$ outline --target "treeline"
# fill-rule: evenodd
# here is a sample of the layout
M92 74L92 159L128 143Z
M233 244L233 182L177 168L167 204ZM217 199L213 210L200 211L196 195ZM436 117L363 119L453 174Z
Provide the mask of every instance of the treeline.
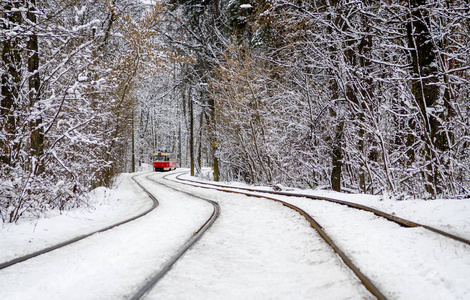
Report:
M431 1L419 0L344 1L218 0L209 1L173 0L163 2L130 0L5 0L0 3L0 74L2 83L0 97L0 215L3 222L14 222L22 216L34 216L47 209L66 209L86 204L85 192L97 186L109 185L115 173L133 171L137 163L149 160L150 154L158 148L179 153L180 166L189 166L195 174L204 166L213 165L215 180L238 180L256 184L282 184L300 187L325 187L337 190L425 197L468 197L470 193L470 108L469 93L470 5L464 0Z
M180 94L189 112L186 117L194 127L190 136L193 161L199 166L197 155L205 155L223 180L239 180L255 184L284 184L303 187L322 187L376 194L385 193L402 198L408 195L427 198L444 197L468 197L470 193L470 106L469 91L470 7L467 1L392 0L370 1L286 1L282 0L260 1L174 1L170 2L170 12L179 16L180 22L168 40L176 52L192 58L192 62L181 65L178 73Z

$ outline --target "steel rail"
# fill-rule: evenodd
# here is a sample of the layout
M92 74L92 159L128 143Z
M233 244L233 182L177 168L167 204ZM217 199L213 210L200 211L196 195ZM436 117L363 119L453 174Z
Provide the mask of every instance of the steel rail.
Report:
M263 195L253 194L240 191L228 190L218 187L219 188L203 186L197 184L185 182L180 182L180 183L196 187L207 189L213 189L225 192L231 193L242 194L250 197L254 197L266 199L274 201L283 204L283 205L296 211L304 217L319 234L323 239L333 250L358 278L366 289L379 300L383 300L387 299L383 293L379 290L365 274L360 271L360 270L352 261L336 244L328 235L323 228L315 219L302 209L294 205L284 201L274 198ZM182 175L181 174L176 177L181 181L178 177ZM182 180L183 181L187 181L192 182L189 180Z
M153 181L166 187L174 190L191 196L195 198L200 199L209 203L213 205L213 211L210 217L206 221L191 237L171 259L165 263L161 269L146 280L143 286L138 289L129 299L134 300L142 299L157 283L161 279L166 275L177 261L199 240L216 221L220 214L220 207L218 203L214 201L197 196L185 191L180 190L176 188L161 182L158 182L149 178L151 175L146 176L146 178L151 181Z
M139 176L139 175L132 176L133 181L137 183L147 194L152 201L153 202L151 207L143 212L137 215L119 222L95 231L85 234L77 236L69 240L59 243L20 257L4 262L0 264L0 270L7 268L16 264L47 253L58 249L74 243L89 237L95 234L104 232L135 220L146 215L150 212L154 210L159 204L158 200L141 185L134 177Z
M444 231L433 227L401 218L387 213L374 208L359 204L337 199L327 197L293 193L286 192L272 191L259 190L251 188L238 187L234 187L223 185L218 184L201 182L185 179L180 178L181 174L177 176L178 180L196 183L206 185L219 187L221 190L226 189L236 189L246 191L276 195L286 196L293 197L299 197L308 198L314 200L322 200L347 206L353 208L366 211L371 212L378 216L385 218L400 225L404 227L420 227L424 228L433 232L463 243L469 245L470 245L470 240Z

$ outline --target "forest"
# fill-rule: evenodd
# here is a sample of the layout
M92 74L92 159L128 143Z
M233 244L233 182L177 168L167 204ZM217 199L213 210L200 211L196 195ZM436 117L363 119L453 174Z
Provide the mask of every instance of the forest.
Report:
M149 164L155 150L170 151L178 154L179 166L191 168L191 174L200 174L202 167L211 167L213 180L239 181L257 185L282 185L301 188L317 188L391 196L398 199L470 198L470 4L465 0L315 0L299 1L269 0L72 0L0 0L0 79L0 217L3 223L13 223L24 217L37 217L51 209L65 210L87 205L87 192L99 186L110 186L118 173L135 171L142 163Z

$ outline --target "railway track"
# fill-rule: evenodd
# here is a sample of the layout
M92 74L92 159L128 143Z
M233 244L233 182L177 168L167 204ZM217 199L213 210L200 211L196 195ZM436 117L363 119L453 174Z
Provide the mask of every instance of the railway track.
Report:
M209 189L214 189L225 192L241 194L251 197L256 197L278 202L296 211L306 219L310 224L319 234L322 238L333 250L357 277L359 280L369 292L379 300L387 299L382 292L353 262L325 231L321 225L310 215L300 207L294 205L284 201L264 195L260 195L244 192L221 188L215 184L207 184L201 185L201 183L185 179L178 178L186 172L181 172L181 174L177 176L177 179L181 181L185 184L191 186ZM163 177L168 180L168 175Z
M203 224L180 248L177 252L152 275L146 279L142 285L136 290L131 292L131 295L127 295L127 299L141 299L171 268L184 254L187 250L191 248L213 224L220 214L220 207L216 202L189 194L191 193L184 192L162 183L159 183L169 188L188 195L194 198L209 202L213 207L213 211L211 215ZM28 260L59 249L68 246L92 236L96 234L105 232L117 227L136 220L148 214L154 210L159 206L159 202L156 197L135 178L137 175L131 177L135 183L147 194L152 201L152 206L140 214L98 230L85 234L77 236L73 238L57 244L14 259L0 264L0 270L7 268ZM149 174L146 179L155 182L154 180L148 178Z
M340 200L324 197L320 197L283 192L258 190L249 188L232 187L222 186L218 184L201 182L181 178L182 174L178 174L175 181L200 188L211 189L215 189L224 192L242 194L247 196L267 199L278 202L300 213L320 235L329 246L339 255L342 260L356 275L365 287L378 299L387 299L384 294L391 295L389 291L385 293L376 286L373 281L369 279L353 261L357 261L356 257L352 260L347 253L338 246L325 230L310 214L300 207L288 202L289 200L284 201L273 197L280 196L286 197L305 198L316 200L321 200L347 207L356 210L368 212L397 224L401 227L408 228L417 229L421 228L431 232L430 234L435 234L462 244L463 248L468 250L469 240L441 230L425 225L398 217L373 208L358 204ZM438 239L437 236L430 238ZM377 276L375 276L374 281L377 280Z
M176 174L174 172L164 176L165 179L192 186L208 189L215 189L224 192L242 194L251 197L255 197L262 198L278 202L296 211L304 217L326 242L338 255L357 277L368 291L378 299L387 299L384 292L371 280L337 244L327 233L323 227L306 211L300 207L288 202L273 197L277 196L300 197L316 200L324 200L329 202L343 205L352 208L367 211L398 224L403 227L410 228L421 227L438 234L465 244L469 245L470 241L428 226L409 221L366 206L339 200L323 197L319 197L308 195L302 195L284 192L265 191L247 188L220 186L219 184L203 183L181 178L183 172L175 177L177 180L167 178ZM142 299L185 253L189 249L193 246L212 225L220 214L220 206L214 201L187 192L182 189L176 188L172 185L160 181L157 183L172 189L210 203L213 207L212 215L203 224L180 249L176 254L154 273L144 281L141 287L131 293L128 299ZM152 207L138 215L107 227L75 238L22 257L0 264L0 270L29 259L52 251L82 240L97 233L104 232L137 219L147 214L156 208L159 204L158 200L140 183L133 177L132 178L149 196L153 202ZM146 176L147 180L155 181L149 178L153 174Z
M141 213L137 215L103 228L89 233L77 236L71 239L65 241L45 248L26 255L15 258L6 262L0 263L0 270L1 270L30 259L50 252L59 249L77 242L96 234L108 231L116 227L120 226L138 219L146 215L158 207L159 203L156 197L143 187L135 178L136 176L131 177L135 183L145 191L152 201L152 206L148 209Z
M193 197L209 203L213 206L213 213L206 221L193 235L180 249L170 260L166 262L164 266L157 272L145 281L145 283L131 296L130 300L136 300L144 298L145 296L156 284L187 251L195 244L214 223L220 215L220 207L218 203L214 201L193 195L193 194L177 189L173 187L160 182L158 183L176 191L189 195ZM157 183L157 182L149 178L150 175L146 177L146 178Z
M470 246L470 240L442 230L433 227L408 220L364 205L327 197L309 195L276 191L270 191L240 187L234 187L211 183L204 183L182 178L180 177L184 174L181 174L176 177L180 181L192 184L199 187L210 186L215 187L219 190L229 192L241 193L247 195L258 197L259 195L253 193L259 193L300 198L306 198L314 200L321 200L346 206L352 208L369 212L384 218L401 226L411 228L416 227L420 227L438 234L465 244ZM237 191L238 190L245 191L250 193L245 193Z

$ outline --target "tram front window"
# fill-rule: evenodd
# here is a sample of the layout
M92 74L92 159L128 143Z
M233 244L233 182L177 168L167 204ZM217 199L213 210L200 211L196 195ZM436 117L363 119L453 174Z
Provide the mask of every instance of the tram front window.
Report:
M154 156L154 161L164 161L168 160L165 158L167 157L162 155L160 156Z

